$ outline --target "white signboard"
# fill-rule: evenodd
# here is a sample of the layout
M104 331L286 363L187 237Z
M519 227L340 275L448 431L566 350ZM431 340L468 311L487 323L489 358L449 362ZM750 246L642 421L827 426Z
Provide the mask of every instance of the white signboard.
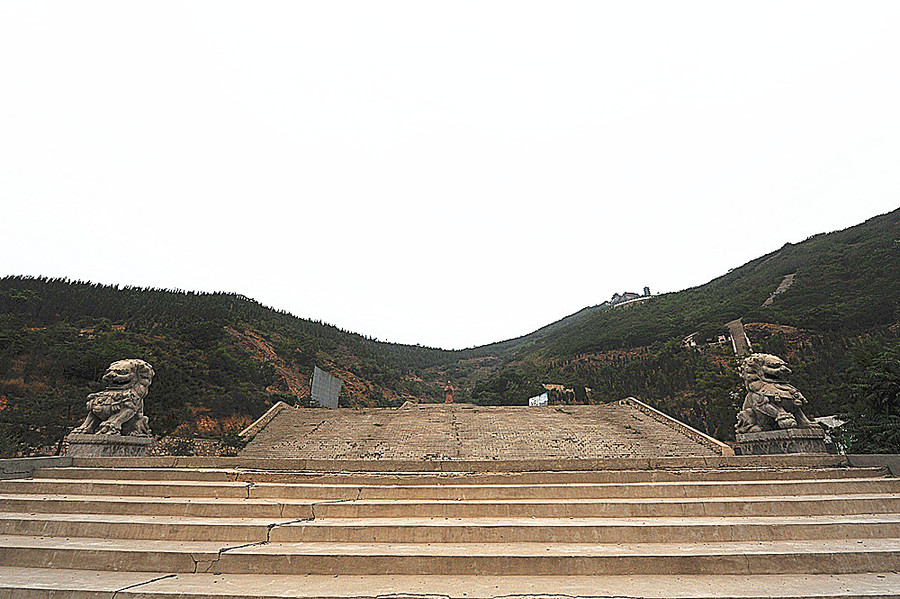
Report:
M548 404L549 397L548 393L544 393L540 395L529 399L529 406L547 406Z
M313 406L333 409L338 407L338 401L342 383L340 380L323 371L316 366L314 369L313 379L311 385L311 402Z

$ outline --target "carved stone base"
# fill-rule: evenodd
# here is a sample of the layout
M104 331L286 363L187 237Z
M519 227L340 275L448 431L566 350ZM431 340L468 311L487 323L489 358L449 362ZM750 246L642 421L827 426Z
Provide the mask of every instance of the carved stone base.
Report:
M825 435L821 428L795 428L755 433L737 434L736 439L740 446L742 455L765 455L803 453L827 453L824 439Z
M152 442L152 437L88 434L73 434L68 435L65 439L65 455L73 457L142 457L146 455L147 449Z

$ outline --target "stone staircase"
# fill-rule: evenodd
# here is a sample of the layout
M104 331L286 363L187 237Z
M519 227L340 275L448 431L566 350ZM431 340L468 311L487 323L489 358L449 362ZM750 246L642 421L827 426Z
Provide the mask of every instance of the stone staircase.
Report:
M36 469L30 478L0 481L0 598L233 598L434 596L475 598L527 596L610 597L900 597L900 482L881 468L851 468L834 456L792 456L514 463L467 463L404 464L299 462L268 471L264 461L193 460L192 467L161 467L162 460L76 460L74 467Z

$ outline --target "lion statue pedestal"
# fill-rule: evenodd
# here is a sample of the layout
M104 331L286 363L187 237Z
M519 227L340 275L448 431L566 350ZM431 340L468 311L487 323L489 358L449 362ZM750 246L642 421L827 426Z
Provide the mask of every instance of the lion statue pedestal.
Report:
M804 414L802 408L807 402L806 398L792 385L786 381L791 371L782 359L774 355L755 353L743 360L741 374L748 391L735 425L736 439L740 446L742 455L760 455L794 453L826 453L823 429Z
M88 395L87 402L88 415L80 426L72 430L65 440L65 455L76 457L126 457L146 455L147 448L152 441L148 418L143 414L144 401L154 374L151 365L142 360L131 359L112 362L102 379L106 386L106 390Z
M146 455L148 447L152 442L152 437L142 437L115 435L93 434L82 434L70 433L65 439L65 456L84 458L103 457L142 457Z
M824 430L820 428L793 428L780 430L753 433L737 434L736 439L740 445L741 455L767 455L801 453L827 453Z

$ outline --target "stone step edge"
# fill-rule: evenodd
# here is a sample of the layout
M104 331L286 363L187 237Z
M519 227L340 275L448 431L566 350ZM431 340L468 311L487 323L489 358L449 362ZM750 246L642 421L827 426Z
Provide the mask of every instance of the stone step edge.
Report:
M57 567L69 569L94 569L100 571L144 570L149 572L249 574L253 573L338 575L350 573L361 575L428 575L447 574L567 576L613 574L691 574L714 573L747 574L846 574L900 570L900 554L895 543L879 543L869 540L866 544L837 551L835 545L814 548L807 542L793 542L791 547L776 543L732 543L729 551L686 551L683 545L674 551L638 552L631 546L618 552L581 549L581 553L573 553L573 547L554 545L555 551L540 552L540 547L492 554L474 553L477 543L450 553L435 545L407 545L404 552L361 552L361 546L345 547L340 553L317 551L306 543L305 551L284 552L282 547L260 544L246 544L216 551L187 550L159 552L150 549L147 541L133 551L103 549L95 544L79 549L59 545L42 548L18 546L15 552L0 552L0 565L24 567Z
M534 478L562 478L568 475L577 478L590 476L615 478L625 475L650 478L663 477L671 480L636 480L632 482L682 482L692 478L715 475L717 480L791 480L795 474L797 480L886 477L890 471L883 466L853 468L755 468L751 469L725 468L713 469L637 470L513 472L497 473L462 472L414 472L410 473L366 472L339 472L220 469L107 467L103 468L59 467L41 467L34 470L32 479L101 480L140 480L141 475L156 475L149 480L177 480L205 482L304 482L304 478L326 483L329 478L362 481L422 484L416 481L425 480L451 481L466 484L483 482L487 479L525 481ZM170 475L184 475L180 479Z
M36 503L55 502L150 505L245 506L309 506L314 505L369 506L385 506L464 505L468 506L525 505L604 505L635 504L649 505L666 504L682 504L701 505L709 503L720 504L743 503L805 503L815 501L880 501L900 500L900 494L891 492L885 493L867 492L855 493L792 495L649 497L551 498L451 499L444 498L436 499L421 498L401 499L380 498L349 500L334 500L310 498L270 497L227 497L128 495L104 495L65 493L0 493L0 512L4 512L2 501L19 501Z
M711 540L740 542L782 540L840 540L848 538L882 539L900 537L900 517L867 519L822 517L813 520L774 518L750 520L701 518L687 519L661 518L657 521L630 522L623 518L612 522L521 518L516 521L489 521L437 519L432 522L359 522L351 520L278 520L185 522L169 517L159 520L144 518L125 519L45 518L24 514L16 517L0 518L0 534L11 536L34 536L76 538L94 538L102 536L133 540L212 541L227 543L259 542L286 543L304 542L399 543L440 543L451 537L455 543L503 544L513 542L551 543L562 537L570 543L671 543L696 544Z
M221 499L186 497L163 498L145 497L119 497L80 495L0 495L0 512L18 512L60 514L95 514L161 516L208 518L218 514L228 518L252 517L256 513L268 518L313 518L317 516L332 519L377 518L402 518L410 512L431 518L462 517L605 517L644 518L660 513L664 517L798 516L803 515L881 514L900 513L900 495L896 494L828 495L788 497L771 496L708 498L665 498L554 500L483 500L477 501L427 500L334 502L313 500Z
M742 555L758 552L766 554L830 554L845 551L895 551L900 561L900 538L870 539L842 539L782 541L719 541L699 543L541 543L517 542L487 545L480 543L401 543L337 542L301 542L255 543L235 546L215 541L179 541L81 537L66 537L0 535L0 548L13 549L49 549L57 551L116 551L130 553L215 554L227 555L246 554L268 557L283 555L396 556L418 557L426 555L456 557L493 557L519 555L542 557L550 553L565 557L583 557L587 555L613 556L627 553L631 555L691 555L683 552L686 548L698 552L692 555Z
M389 596L437 596L449 599L493 599L497 597L535 596L598 597L643 597L647 599L835 599L900 599L900 574L894 572L833 575L737 575L551 576L352 576L212 574L175 574L163 572L105 572L98 576L98 571L0 567L0 595L7 592L11 598L47 599L58 598L60 594L122 599L172 599L176 597L204 599L233 598L236 594L263 599L377 599Z
M875 479L840 479L839 483L830 480L721 483L654 483L543 485L379 486L336 485L332 486L273 483L248 484L232 483L162 483L147 481L59 481L44 479L31 479L0 482L0 495L26 494L155 497L159 498L176 497L251 499L293 499L358 501L363 500L484 500L569 498L573 500L626 498L731 497L770 496L799 494L808 495L900 493L900 479L879 478Z
M504 472L677 469L706 468L769 468L792 467L798 468L880 466L891 468L894 476L900 476L900 467L891 456L818 454L814 455L673 457L667 458L611 458L567 460L554 459L501 461L497 460L471 461L330 460L286 459L236 457L180 457L98 458L49 457L0 459L0 479L22 478L30 475L34 468L43 466L110 467L233 468L248 470L275 470L331 472Z
M523 483L447 484L366 484L311 482L276 482L177 480L131 479L120 480L108 479L31 478L0 481L0 488L23 488L39 486L66 485L76 488L88 486L106 487L121 486L125 488L155 488L242 489L292 489L355 490L414 490L418 491L458 489L471 490L481 489L500 490L525 488L530 489L545 489L551 491L563 488L662 488L685 487L699 488L742 487L757 488L767 486L784 489L794 485L804 487L828 485L841 486L875 483L895 487L900 491L900 479L876 476L826 479L787 479L765 480L715 481L690 480L686 481L649 481L627 482Z
M466 527L505 528L524 527L528 528L551 527L610 527L723 526L728 525L773 526L828 524L900 524L900 512L802 516L791 515L759 516L655 516L633 517L602 516L584 517L536 517L532 516L508 517L416 517L300 518L231 517L198 517L170 515L52 513L0 511L0 522L20 521L73 522L104 524L210 526L254 527L259 526L325 526L337 528L348 527Z
M631 470L735 467L740 468L791 467L852 467L851 456L827 454L794 454L770 456L708 456L686 457L507 460L336 460L276 458L224 457L130 457L122 458L71 458L71 465L78 467L104 467L109 466L189 468L226 468L272 470L350 472L508 472L582 470Z

